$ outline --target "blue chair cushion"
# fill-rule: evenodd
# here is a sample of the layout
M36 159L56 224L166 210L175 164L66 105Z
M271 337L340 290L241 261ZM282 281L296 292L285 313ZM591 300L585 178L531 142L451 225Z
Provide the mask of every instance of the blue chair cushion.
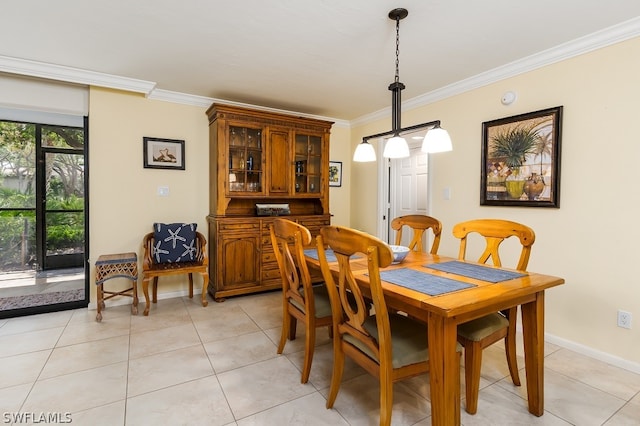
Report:
M171 223L167 224L163 223L154 223L154 245L152 254L155 263L171 263L190 262L195 260L196 252L196 223Z

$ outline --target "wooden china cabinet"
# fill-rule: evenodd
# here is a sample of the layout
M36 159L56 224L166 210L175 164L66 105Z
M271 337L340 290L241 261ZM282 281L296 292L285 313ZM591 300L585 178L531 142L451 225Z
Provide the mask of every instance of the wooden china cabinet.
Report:
M258 215L257 205L278 210L288 204L289 214L281 216L300 223L309 228L315 238L321 227L330 224L328 171L329 159L329 139L332 122L219 104L213 104L208 110L210 142L210 213L207 218L209 227L210 282L209 291L216 301L222 301L225 297L265 291L281 287L281 280L269 234L269 227L275 216Z

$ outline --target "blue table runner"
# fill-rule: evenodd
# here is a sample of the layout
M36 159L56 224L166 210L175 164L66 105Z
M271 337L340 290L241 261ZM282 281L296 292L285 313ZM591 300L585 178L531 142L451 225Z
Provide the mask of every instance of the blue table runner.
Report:
M424 267L436 270L450 273L484 281L495 283L525 276L526 274L483 266L478 264L472 264L459 261L449 261L441 263L423 265Z
M380 271L380 277L382 280L430 295L435 296L468 288L475 287L475 285L454 280L407 268L401 268L385 271Z

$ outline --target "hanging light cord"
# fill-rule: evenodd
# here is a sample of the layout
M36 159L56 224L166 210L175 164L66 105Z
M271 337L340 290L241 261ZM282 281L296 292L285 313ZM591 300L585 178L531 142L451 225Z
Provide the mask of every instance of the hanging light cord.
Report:
M398 15L396 18L396 51L395 72L395 82L399 82L399 32L400 18Z
M407 16L406 10L402 9L396 9L389 13L391 14L388 16L396 21L396 45L395 76L394 82L390 84L389 89L392 93L392 129L395 131L401 127L401 91L405 88L404 84L399 81L399 28L401 19ZM394 136L398 136L397 132Z

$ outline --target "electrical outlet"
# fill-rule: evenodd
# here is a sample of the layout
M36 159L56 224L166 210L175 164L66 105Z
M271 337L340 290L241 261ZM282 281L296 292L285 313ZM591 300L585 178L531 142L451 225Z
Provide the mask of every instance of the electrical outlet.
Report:
M631 330L632 315L630 312L622 311L623 310L618 310L617 317L617 323L618 327L626 328Z

